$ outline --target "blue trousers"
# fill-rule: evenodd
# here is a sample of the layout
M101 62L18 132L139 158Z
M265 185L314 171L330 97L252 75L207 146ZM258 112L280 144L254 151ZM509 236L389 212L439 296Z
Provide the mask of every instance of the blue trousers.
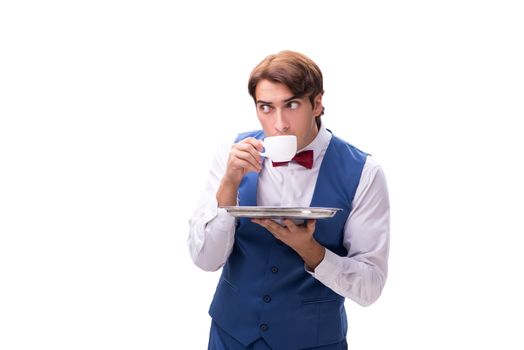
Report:
M218 326L216 322L212 321L208 346L208 350L272 350L272 348L265 342L263 338L260 338L246 347ZM304 350L347 350L348 346L346 340L342 341L342 342L325 346L303 349ZM297 349L285 349L288 350L299 350Z

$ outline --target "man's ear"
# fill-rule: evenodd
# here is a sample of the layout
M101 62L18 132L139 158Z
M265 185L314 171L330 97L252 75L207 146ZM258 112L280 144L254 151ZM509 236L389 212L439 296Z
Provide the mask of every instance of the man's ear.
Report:
M314 104L313 105L313 115L317 116L321 115L323 108L322 102L322 98L323 94L321 93L319 93L313 100Z

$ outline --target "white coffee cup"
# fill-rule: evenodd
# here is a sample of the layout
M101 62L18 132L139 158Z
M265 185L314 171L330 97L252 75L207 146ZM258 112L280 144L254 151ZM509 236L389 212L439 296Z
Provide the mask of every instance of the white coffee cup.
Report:
M291 160L295 155L297 151L297 139L295 135L281 135L277 136L266 137L263 141L262 140L265 152L259 154L268 158L275 162L286 162Z

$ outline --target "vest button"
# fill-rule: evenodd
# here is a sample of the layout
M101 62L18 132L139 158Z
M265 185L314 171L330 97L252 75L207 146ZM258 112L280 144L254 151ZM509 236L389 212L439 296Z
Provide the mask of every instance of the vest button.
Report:
M260 330L264 332L268 330L268 328L269 328L267 324L261 324L259 328L260 328Z
M272 273L276 273L280 270L275 266L272 266L274 267L271 267L271 271Z
M263 296L263 300L265 303L269 303L271 301L271 297L269 295L265 295Z

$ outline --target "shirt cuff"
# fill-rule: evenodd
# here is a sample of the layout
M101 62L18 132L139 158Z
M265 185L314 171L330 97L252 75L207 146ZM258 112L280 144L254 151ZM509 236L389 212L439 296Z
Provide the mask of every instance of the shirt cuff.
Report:
M235 224L236 218L231 215L223 208L218 207L218 203L215 197L208 204L203 214L203 224L208 227L210 224L215 227L221 228L230 227Z
M306 269L306 271L314 277L321 282L326 285L333 285L336 279L338 272L340 269L340 261L341 257L326 248L324 258L321 262L315 269L313 272Z
M236 218L231 215L223 208L217 208L216 213L216 214L212 220L218 225L222 227L228 227L232 225L235 225Z

